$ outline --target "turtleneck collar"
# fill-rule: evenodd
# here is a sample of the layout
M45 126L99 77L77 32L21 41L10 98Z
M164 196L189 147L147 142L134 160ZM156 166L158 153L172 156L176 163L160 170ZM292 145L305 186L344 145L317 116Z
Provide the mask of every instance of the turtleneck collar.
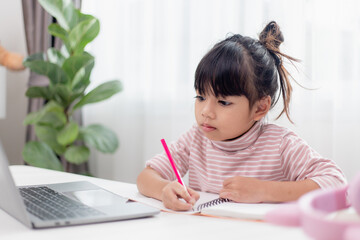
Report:
M233 140L227 141L214 141L210 140L213 145L217 148L221 150L230 152L239 151L246 149L255 143L255 142L260 135L263 124L263 120L260 120L255 123L247 132L240 137Z

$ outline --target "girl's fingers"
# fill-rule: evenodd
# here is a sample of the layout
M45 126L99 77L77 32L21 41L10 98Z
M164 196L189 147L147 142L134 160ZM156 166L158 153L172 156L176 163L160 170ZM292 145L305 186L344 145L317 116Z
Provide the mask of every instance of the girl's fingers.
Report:
M192 189L190 188L188 188L188 191L191 196L195 201L195 203L198 199L199 201L200 195L200 194Z
M178 197L184 199L186 202L192 204L190 205L194 205L196 201L191 195L190 189L189 188L185 188L183 185L179 184L181 186L177 186L176 191L176 195L177 193Z
M191 209L192 207L192 205L183 201L182 200L175 197L175 198L164 201L164 206L170 209L177 211L186 211Z
M178 211L183 211L190 210L195 202L195 200L191 197L189 193L180 183L176 182L171 182L166 188L163 193L163 199L164 206L170 209Z
M225 198L230 200L234 200L232 195L231 192L223 191L225 192L221 192L219 195L220 198Z

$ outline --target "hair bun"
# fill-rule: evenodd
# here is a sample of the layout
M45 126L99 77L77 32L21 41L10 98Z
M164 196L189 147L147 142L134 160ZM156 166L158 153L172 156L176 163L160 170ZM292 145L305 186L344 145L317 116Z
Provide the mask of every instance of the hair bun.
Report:
M277 50L278 52L280 44L284 41L284 38L279 26L275 21L270 21L272 22L269 22L260 34L259 39L260 42L270 50L275 51L273 50Z

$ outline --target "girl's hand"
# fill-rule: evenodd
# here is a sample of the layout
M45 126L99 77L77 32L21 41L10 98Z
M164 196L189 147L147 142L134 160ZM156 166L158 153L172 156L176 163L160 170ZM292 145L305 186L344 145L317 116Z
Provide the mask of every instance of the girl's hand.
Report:
M185 189L179 182L175 181L173 181L166 185L163 189L161 198L163 203L166 208L178 211L184 211L191 210L193 206L199 198L200 196L197 192L187 187L187 192ZM185 202L179 199L181 198L186 201Z
M245 177L237 176L225 180L223 183L223 188L220 192L220 197L229 199L236 202L251 203L257 203L266 201L266 185L265 187L266 182L255 178L249 177Z

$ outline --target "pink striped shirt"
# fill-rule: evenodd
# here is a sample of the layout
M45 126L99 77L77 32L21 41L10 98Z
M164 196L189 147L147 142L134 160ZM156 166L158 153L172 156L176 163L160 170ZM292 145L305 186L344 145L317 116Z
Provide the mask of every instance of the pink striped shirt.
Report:
M334 187L339 186L346 183L343 173L337 165L332 161L322 157L315 151L303 140L290 130L286 128L273 124L266 124L261 121L255 124L249 131L239 138L231 141L212 141L205 137L199 128L195 125L175 142L169 145L169 149L180 173L183 177L188 171L189 175L189 186L195 190L215 193L219 193L222 188L222 184L225 179L236 176L254 177L259 179L273 181L297 181L307 179L311 179L317 183L321 188ZM166 155L164 152L147 161L146 165L156 170L164 178L170 180L176 179Z

